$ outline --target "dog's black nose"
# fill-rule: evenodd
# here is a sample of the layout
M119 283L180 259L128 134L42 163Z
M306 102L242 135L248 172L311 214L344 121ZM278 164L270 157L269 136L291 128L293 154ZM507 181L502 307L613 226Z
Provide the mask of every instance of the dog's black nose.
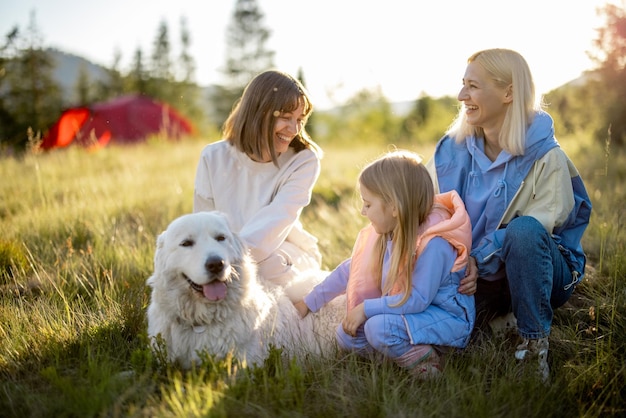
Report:
M222 258L216 257L211 257L206 260L205 264L205 268L211 273L215 274L219 273L223 270L224 266L224 261Z

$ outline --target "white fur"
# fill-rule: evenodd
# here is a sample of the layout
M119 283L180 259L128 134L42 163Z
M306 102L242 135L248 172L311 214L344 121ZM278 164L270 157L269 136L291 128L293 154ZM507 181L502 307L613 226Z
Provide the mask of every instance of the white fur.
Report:
M322 278L323 272L309 274L287 289L266 283L257 278L255 266L244 245L237 235L230 230L226 217L218 212L201 212L182 216L172 222L158 238L154 261L154 272L146 282L152 289L151 302L148 308L148 334L154 345L158 335L162 338L170 361L179 361L185 368L199 360L198 354L203 351L221 360L231 353L234 358L248 364L261 364L268 354L270 345L283 349L288 355L329 354L336 350L335 331L345 312L345 297L337 298L318 313L311 313L301 320L291 300L299 299ZM215 289L206 297L200 290L202 286ZM225 285L225 297L221 298ZM190 282L195 283L195 290Z

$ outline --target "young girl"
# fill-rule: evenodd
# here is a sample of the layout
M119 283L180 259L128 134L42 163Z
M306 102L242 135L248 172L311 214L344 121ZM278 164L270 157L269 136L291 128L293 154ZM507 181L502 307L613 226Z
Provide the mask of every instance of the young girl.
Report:
M471 226L462 202L455 191L435 196L432 180L418 155L404 151L394 151L366 166L359 176L358 182L363 205L361 213L372 223L359 233L350 259L343 262L321 283L295 305L303 318L310 311L315 312L340 294L347 293L347 314L336 334L339 347L366 355L373 352L379 352L421 377L438 374L440 370L440 358L433 346L466 347L473 327L475 314L473 297L460 294L457 289L464 274L471 242Z
M223 129L223 140L207 145L203 150L197 167L194 195L194 212L218 210L227 214L232 227L246 243L258 265L259 273L263 279L284 286L302 270L320 268L321 258L316 238L303 229L299 219L302 209L309 204L313 187L319 175L321 151L304 129L313 108L309 95L299 81L286 73L270 70L260 74L251 81L225 123Z

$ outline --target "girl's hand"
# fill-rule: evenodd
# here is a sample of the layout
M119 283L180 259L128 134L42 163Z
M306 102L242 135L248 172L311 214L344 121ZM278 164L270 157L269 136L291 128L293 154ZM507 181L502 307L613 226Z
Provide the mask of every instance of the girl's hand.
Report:
M355 338L357 330L367 319L364 312L364 307L363 303L361 303L349 311L346 317L342 322L342 326L345 333Z
M477 264L475 258L470 256L468 261L468 265L466 269L465 277L461 281L458 290L461 293L467 295L472 295L476 293L477 287L478 271Z
M310 312L309 308L303 300L300 300L293 303L300 317L303 318Z

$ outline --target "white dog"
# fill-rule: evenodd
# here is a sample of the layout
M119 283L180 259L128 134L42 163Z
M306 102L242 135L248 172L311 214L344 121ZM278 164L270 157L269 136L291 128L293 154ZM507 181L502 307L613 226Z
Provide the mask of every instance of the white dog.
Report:
M198 361L200 352L205 352L221 360L231 353L234 358L247 364L261 364L268 354L270 345L283 349L288 355L329 354L336 350L335 331L345 313L345 297L338 298L319 312L301 319L291 301L301 297L320 280L322 272L307 277L289 289L289 297L283 288L266 283L257 277L255 266L240 238L230 230L226 216L218 212L202 212L182 216L172 222L158 238L154 261L154 272L147 282L152 289L151 302L147 311L148 335L154 344L160 335L170 361L179 361L183 367L190 367L191 363Z

